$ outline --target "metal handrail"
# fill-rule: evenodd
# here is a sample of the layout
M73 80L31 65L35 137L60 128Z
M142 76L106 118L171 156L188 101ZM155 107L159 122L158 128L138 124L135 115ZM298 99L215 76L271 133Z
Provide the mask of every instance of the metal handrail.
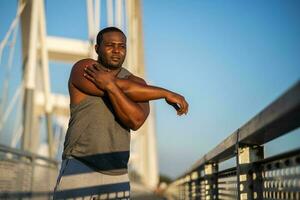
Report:
M224 140L195 163L185 172L169 185L165 192L167 196L171 195L173 199L219 199L229 195L231 199L272 199L279 196L284 199L293 199L300 195L300 186L291 185L285 184L293 179L293 183L300 181L300 171L298 169L300 165L300 148L267 158L264 158L262 145L300 127L300 80L296 84L250 120L231 134ZM236 158L236 167L220 171L218 169L219 163L234 157ZM276 177L273 172L280 172L280 176ZM218 180L221 181L220 190L219 192ZM224 189L224 184L228 186L230 189ZM289 173L299 173L293 176ZM225 173L232 173L229 177ZM280 189L278 185L285 186ZM286 171L282 169L291 169ZM267 176L263 175L268 172ZM271 182L275 184L269 184Z
M189 173L209 162L221 162L229 159L235 156L235 149L236 143L243 144L259 145L264 144L283 135L296 128L300 126L300 80L297 83L276 100L259 113L244 125L233 133L220 143L213 149L206 154L194 164L193 164L191 168L180 176L177 178L183 177L184 175Z
M33 198L48 199L52 199L54 184L55 186L58 171L58 167L59 163L57 160L45 157L34 153L11 147L0 144L0 166L2 174L9 174L9 177L1 176L0 182L6 184L1 184L0 191L0 199L29 199Z
M26 151L14 148L1 144L0 145L0 152L6 153L10 153L18 156L25 157L26 157L33 161L34 160L42 160L55 165L57 165L60 163L57 160L49 158L36 154Z

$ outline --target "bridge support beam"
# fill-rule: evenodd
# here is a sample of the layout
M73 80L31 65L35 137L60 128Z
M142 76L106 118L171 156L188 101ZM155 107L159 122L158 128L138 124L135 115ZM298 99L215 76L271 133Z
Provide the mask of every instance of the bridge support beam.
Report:
M23 80L25 88L24 105L24 113L23 120L24 132L22 136L22 149L34 153L38 152L40 145L40 137L39 116L37 115L36 94L37 91L43 91L45 102L44 106L45 110L44 117L45 115L47 126L48 148L48 153L49 157L53 157L53 148L52 113L52 103L50 100L50 87L49 68L48 53L46 41L46 23L44 9L44 0L22 0L21 2L25 4L24 10L21 16L22 34L23 69L24 77L23 75Z
M216 163L212 163L210 164L206 164L204 167L205 188L205 199L208 200L218 199L218 182L216 173L218 170L218 164Z
M240 200L257 199L262 199L262 190L261 192L262 184L261 186L262 180L260 171L258 167L259 166L255 166L254 162L263 159L263 147L261 146L246 146L244 147L240 147L238 150L238 154L239 166L237 166L239 169L237 174L239 179L238 184L239 193L240 197L239 198Z
M26 3L24 10L21 17L22 37L23 60L24 68L23 67L24 75L25 94L24 97L24 117L23 115L24 132L22 136L22 149L28 151L34 152L38 147L39 140L39 136L36 131L34 114L35 112L34 108L35 80L36 76L37 54L37 49L38 27L38 1L23 0L22 3Z

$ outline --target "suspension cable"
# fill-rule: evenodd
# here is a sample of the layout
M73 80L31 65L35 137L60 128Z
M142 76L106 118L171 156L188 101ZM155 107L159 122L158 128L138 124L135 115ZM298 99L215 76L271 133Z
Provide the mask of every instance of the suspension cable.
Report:
M18 103L16 108L17 112L17 116L15 118L14 126L11 142L11 147L15 148L18 143L20 140L22 136L23 132L22 116L19 111L22 109L22 104L24 97L24 85L21 90L20 96L19 100L20 99L19 103Z
M20 18L20 16L23 11L26 4L27 3L19 3L22 1L19 1L16 16L10 26L3 40L1 41L0 46L0 65L2 61L2 55L4 47L7 45L9 39L12 32L13 32L13 38L11 43L10 44L10 48L8 62L7 69L4 71L6 71L6 75L3 82L3 90L0 100L0 115L3 116L3 111L7 101L8 95L9 82L10 72L12 64L14 51L15 47L16 40L18 29L18 22Z
M22 93L24 89L24 83L23 80L17 89L13 97L3 115L0 119L0 131L2 131L3 126L12 110L14 107L14 105L18 99L18 98Z
M8 41L9 37L11 34L11 33L17 25L21 14L23 11L26 4L27 3L24 3L20 5L19 4L16 16L12 22L4 38L0 43L0 64L1 62L3 49L6 45L6 44Z
M10 44L10 49L8 57L8 62L6 68L6 74L4 78L3 83L2 95L1 100L2 100L0 104L0 114L4 114L2 113L7 102L8 97L8 93L10 82L11 72L13 61L15 49L15 45L17 37L18 28L19 26L17 25L14 30L13 34L13 38L11 43Z

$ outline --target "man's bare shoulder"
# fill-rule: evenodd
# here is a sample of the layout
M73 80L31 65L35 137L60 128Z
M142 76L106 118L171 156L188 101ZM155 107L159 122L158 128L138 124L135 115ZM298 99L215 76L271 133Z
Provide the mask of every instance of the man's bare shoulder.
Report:
M95 64L99 63L95 60L90 58L85 58L87 59L83 59L78 61L73 65L72 72L75 71L79 70L82 71L83 71L86 66L90 66L94 64Z
M147 85L146 81L142 78L132 74L128 77L128 79L141 84L146 85Z
M69 84L69 91L72 92L76 92L77 95L79 93L85 96L86 95L90 95L99 96L103 95L103 91L102 91L98 88L97 88L95 84L85 78L84 76L85 70L84 72L85 67L90 66L91 66L98 63L97 61L90 58L86 58L88 59L84 59L80 60L74 64L70 75Z
M82 79L83 78L84 70L86 66L90 66L97 63L97 61L93 59L89 58L88 58L77 61L77 62L73 65L70 76L69 84L71 84L78 81L78 79Z

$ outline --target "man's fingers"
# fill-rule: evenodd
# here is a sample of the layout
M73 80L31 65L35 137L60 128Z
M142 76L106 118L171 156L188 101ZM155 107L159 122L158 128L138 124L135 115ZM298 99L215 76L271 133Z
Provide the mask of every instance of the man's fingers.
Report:
M188 110L188 104L185 100L184 98L183 98L180 103L180 108L182 109L180 109L178 114L180 115L185 114L187 114Z
M177 112L178 115L182 115L184 110L184 106L182 101L180 102L179 103L179 107L180 107L178 111Z
M184 99L182 99L181 102L181 115L185 113L186 109L186 106L184 102Z
M84 73L84 77L89 80L93 82L95 82L95 79L93 77L86 73Z
M180 115L187 114L188 110L188 104L185 99L185 98L179 95L180 96L175 96L175 98L173 99L167 100L168 103L173 106L176 111L177 111L177 115L182 116Z
M185 109L184 110L184 114L187 114L188 110L188 104L185 100L185 98L183 101Z
M93 64L93 67L97 70L99 71L101 69L99 65L97 64Z
M85 69L85 73L86 73L93 77L95 75L95 71L89 67L86 67Z
M95 73L95 71L96 69L92 67L87 67L87 69L94 73Z

